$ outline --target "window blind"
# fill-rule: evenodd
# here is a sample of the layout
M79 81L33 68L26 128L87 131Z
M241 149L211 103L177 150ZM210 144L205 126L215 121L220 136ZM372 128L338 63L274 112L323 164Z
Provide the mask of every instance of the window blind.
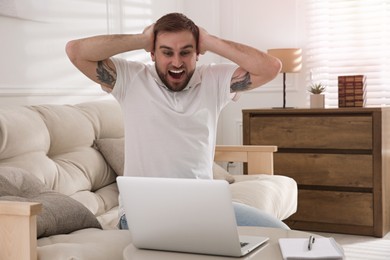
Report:
M132 34L142 33L145 28L153 23L152 18L152 0L120 0L121 18L121 33L134 33ZM135 51L123 53L121 56L122 58L131 60L135 61L139 61L143 63L151 63L150 53L147 53L143 50L135 50Z
M366 75L365 107L390 105L390 0L306 0L307 34L307 39L305 51L305 65L308 71L307 78L308 83L322 83L327 86L326 93L326 107L338 107L338 76L345 75Z

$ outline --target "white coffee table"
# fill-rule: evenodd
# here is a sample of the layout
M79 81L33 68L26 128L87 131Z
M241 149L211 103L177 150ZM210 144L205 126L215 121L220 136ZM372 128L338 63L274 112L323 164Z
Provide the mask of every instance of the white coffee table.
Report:
M266 245L262 246L258 249L244 257L238 259L264 260L267 259L277 260L282 259L282 257L278 241L279 238L308 238L311 234L306 232L290 230L286 230L273 228L247 227L239 227L239 233L243 235L255 235L266 236L270 238ZM220 260L227 259L234 259L231 257L226 257L205 255L181 253L137 249L131 244L125 248L123 252L124 259L129 260L153 260L157 259L162 260L184 260L182 259L191 260L209 260L216 259Z

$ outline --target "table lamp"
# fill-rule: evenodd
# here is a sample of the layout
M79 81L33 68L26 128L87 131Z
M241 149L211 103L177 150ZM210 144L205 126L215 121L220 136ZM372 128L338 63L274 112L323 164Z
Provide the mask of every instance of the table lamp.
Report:
M281 61L282 65L281 73L283 73L283 108L286 108L286 73L296 73L300 71L302 67L302 50L299 48L284 48L282 49L270 49L268 50L268 54L277 58Z

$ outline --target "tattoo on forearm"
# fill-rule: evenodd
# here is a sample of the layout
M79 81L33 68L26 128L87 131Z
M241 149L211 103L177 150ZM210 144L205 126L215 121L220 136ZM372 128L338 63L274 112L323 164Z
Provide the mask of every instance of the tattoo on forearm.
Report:
M252 82L251 81L249 72L248 72L244 75L240 75L236 77L233 77L231 83L231 92L236 92L248 90Z
M108 65L107 62L102 61L98 61L96 71L98 80L112 87L115 85L116 79L116 75L117 77L115 70Z

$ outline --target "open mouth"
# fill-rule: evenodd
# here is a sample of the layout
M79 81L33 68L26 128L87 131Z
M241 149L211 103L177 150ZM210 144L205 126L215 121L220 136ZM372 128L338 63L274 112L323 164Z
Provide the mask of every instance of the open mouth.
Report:
M169 70L168 72L171 77L175 79L180 79L185 72L184 70Z

